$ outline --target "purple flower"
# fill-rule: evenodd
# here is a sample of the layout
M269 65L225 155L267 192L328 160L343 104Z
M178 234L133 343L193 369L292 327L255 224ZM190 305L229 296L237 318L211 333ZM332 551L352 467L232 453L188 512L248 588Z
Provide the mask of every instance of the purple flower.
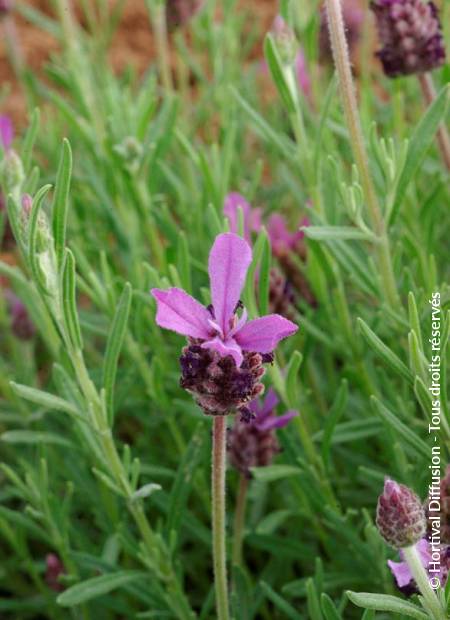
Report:
M442 545L439 550L440 554L440 573L429 573L430 563L435 561L432 557L432 552L430 542L425 538L423 538L416 543L416 549L423 566L428 573L430 577L438 577L442 587L445 587L446 582L450 565L450 547L447 545ZM404 559L403 553L400 549L399 553L401 561L399 562L388 560L387 563L395 579L398 588L406 595L410 595L419 591L408 564Z
M445 50L437 6L432 2L425 3L421 0L373 0L370 6L375 14L380 41L383 47L377 54L382 63L385 74L391 78L403 75L426 72L442 65L445 61Z
M269 217L267 228L268 233L272 248L273 253L277 256L296 249L297 243L304 238L304 233L300 229L293 233L288 230L286 222L283 216L277 213L275 213ZM303 219L298 226L307 226L310 221L306 218Z
M2 147L5 152L9 151L14 137L14 131L12 122L10 117L1 114L0 119L0 142Z
M295 411L290 411L279 417L274 411L279 402L278 398L274 390L270 389L262 405L256 400L252 401L248 407L249 412L252 417L249 421L237 417L228 437L227 446L230 462L235 468L248 478L251 476L250 468L255 467L267 466L271 463L275 455L279 450L279 446L275 431L287 425L292 418L299 414Z
M13 6L13 0L0 0L0 18L1 18L5 16L12 10Z
M229 222L231 232L238 235L239 219L238 209L241 208L243 212L244 237L250 244L251 238L251 232L258 232L261 228L261 209L253 209L246 199L240 194L236 192L231 192L226 197L224 203L224 213Z
M311 95L311 81L309 73L307 68L306 61L304 53L301 48L297 53L295 61L295 70L298 84L301 90L307 98Z
M211 289L212 307L207 309L183 290L178 288L163 289L152 289L151 293L157 301L156 321L159 326L201 341L200 348L214 351L224 358L230 355L239 369L244 359L244 352L253 352L263 354L269 354L275 349L279 341L295 333L298 328L294 323L276 314L268 315L248 322L245 308L238 318L239 299L252 258L252 252L247 242L233 233L226 233L217 236L209 256L209 272Z

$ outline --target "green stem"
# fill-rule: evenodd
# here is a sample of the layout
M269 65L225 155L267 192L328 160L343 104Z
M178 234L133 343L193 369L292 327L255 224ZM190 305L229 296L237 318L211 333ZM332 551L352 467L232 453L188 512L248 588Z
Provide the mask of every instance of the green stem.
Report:
M233 546L232 559L233 565L242 566L242 546L245 523L246 506L247 502L248 480L245 476L241 474L239 481L238 493L236 503L234 526Z
M392 267L390 249L383 216L376 194L370 171L368 159L361 127L349 56L348 47L346 42L344 25L340 0L326 0L326 4L330 37L332 45L334 61L340 84L341 96L345 116L350 136L350 140L355 160L358 170L373 230L381 238L378 247L378 262L384 290L388 301L395 308L399 303L399 299Z
M153 12L153 24L157 54L161 78L164 89L170 93L173 89L173 84L170 65L170 57L167 33L167 28L165 14L165 3L158 3Z
M214 575L216 598L216 608L218 620L229 620L228 590L227 585L226 554L225 521L225 485L226 463L226 416L215 416L213 424L212 469L212 523Z
M446 614L430 584L428 576L424 568L421 560L418 554L416 546L414 545L402 549L403 554L418 588L432 613L435 620L445 620Z

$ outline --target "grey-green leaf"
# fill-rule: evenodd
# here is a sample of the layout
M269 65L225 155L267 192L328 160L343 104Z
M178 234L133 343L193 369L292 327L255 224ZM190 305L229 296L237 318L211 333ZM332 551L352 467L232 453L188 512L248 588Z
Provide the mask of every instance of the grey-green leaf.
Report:
M120 571L118 572L97 576L77 584L69 588L59 595L57 599L58 604L64 607L71 607L78 605L106 594L112 591L147 577L144 573L136 571Z

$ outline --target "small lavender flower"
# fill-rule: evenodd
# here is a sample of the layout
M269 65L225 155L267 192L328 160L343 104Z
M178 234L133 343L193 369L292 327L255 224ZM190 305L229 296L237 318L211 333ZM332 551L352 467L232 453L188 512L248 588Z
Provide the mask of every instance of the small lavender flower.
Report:
M270 465L274 457L280 450L275 431L287 425L291 419L297 415L297 411L289 411L281 416L276 416L275 409L279 402L275 391L270 388L263 403L259 404L257 400L252 401L248 408L253 418L249 421L236 418L228 438L227 446L230 463L234 467L247 478L251 478L251 468Z
M27 309L17 296L11 291L7 290L5 294L10 314L11 322L11 329L13 334L20 340L27 341L33 339L36 331L35 327L30 318Z
M166 0L166 19L169 30L173 30L186 24L194 15L200 11L204 3L204 0Z
M64 566L60 559L56 554L50 553L45 557L46 567L45 580L50 589L54 590L56 592L60 592L64 590L64 586L60 583L59 578L65 571Z
M6 153L10 150L14 136L14 130L12 122L9 116L4 115L0 115L0 143L2 148Z
M432 559L430 545L427 539L423 538L417 542L416 548L422 564L430 577L438 577L442 587L445 587L450 567L450 546L446 545L442 545L440 552L440 573L429 573L430 563ZM397 586L402 593L408 596L420 592L411 572L409 565L404 559L403 553L400 549L399 553L401 561L397 562L389 560L387 563L395 579Z
M238 209L241 207L243 214L244 237L249 244L251 241L251 232L258 232L261 228L261 210L252 208L248 201L243 196L237 192L230 192L225 198L223 211L229 222L230 230L233 233L238 234L239 230L239 218Z
M376 522L379 532L388 544L398 549L415 545L424 536L426 529L426 522L424 509L418 496L409 488L390 479L386 479L383 492L378 501Z
M390 77L426 72L442 65L445 61L445 50L437 6L432 2L425 3L421 0L373 0L370 6L375 14L379 36L383 48L377 54L382 63L385 74Z
M156 322L160 326L188 337L188 346L184 348L180 361L182 373L181 385L193 394L198 404L209 415L224 415L235 410L241 410L263 390L260 380L264 372L262 364L271 360L273 351L281 340L295 333L298 328L294 323L277 314L268 315L248 322L246 312L239 300L248 268L252 259L251 249L245 240L232 233L217 235L209 256L209 269L212 305L206 308L180 288L171 288L167 290L152 289L151 293L157 302Z
M14 2L13 0L0 0L0 19L5 16L9 14L12 11Z

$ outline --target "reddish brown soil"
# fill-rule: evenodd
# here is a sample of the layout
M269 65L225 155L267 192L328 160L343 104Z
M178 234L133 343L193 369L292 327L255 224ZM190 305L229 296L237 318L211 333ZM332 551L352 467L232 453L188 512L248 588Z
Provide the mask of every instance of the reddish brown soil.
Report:
M132 63L140 73L146 69L155 56L152 33L144 0L127 0L121 21L111 46L110 57L115 70L119 72ZM40 75L51 54L58 49L58 42L50 35L35 26L16 13L14 17L14 25L27 65ZM9 63L3 32L0 33L0 85L2 89L7 86L9 94L0 105L2 113L8 113L19 126L25 122L25 105L20 86ZM246 0L241 3L244 10L250 11L252 4L263 25L261 31L269 26L277 11L278 0ZM50 0L28 0L28 5L51 17L52 13ZM77 13L81 13L79 0L74 0L73 4Z

